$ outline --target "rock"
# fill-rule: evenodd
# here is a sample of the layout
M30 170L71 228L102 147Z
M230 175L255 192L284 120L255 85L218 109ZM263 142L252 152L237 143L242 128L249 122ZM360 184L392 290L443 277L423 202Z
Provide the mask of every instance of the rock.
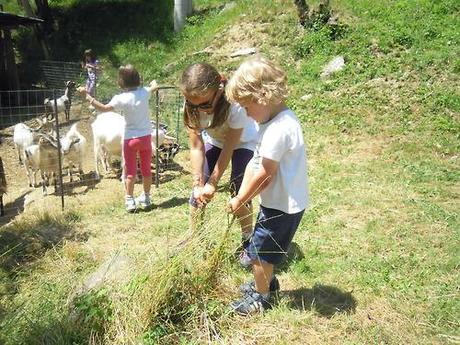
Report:
M311 94L307 94L303 95L300 99L303 101L307 101L313 97L313 95Z
M254 55L253 54L257 53L257 49L253 47L249 48L243 48L236 51L230 54L231 59L232 58L242 56Z
M93 273L88 277L81 287L77 290L76 294L77 296L85 293L91 290L96 288L100 288L104 282L108 281L115 282L123 282L130 278L129 272L130 268L130 258L123 256L117 256L110 259L105 262Z
M209 46L205 48L204 49L193 53L192 55L207 54L209 55L213 53L213 48L210 46Z
M332 74L336 72L341 70L345 66L345 62L343 56L338 56L333 59L324 67L320 76L323 78L327 77Z
M237 4L233 1L228 3L227 3L220 12L221 13L222 13L229 10L233 9L236 5Z

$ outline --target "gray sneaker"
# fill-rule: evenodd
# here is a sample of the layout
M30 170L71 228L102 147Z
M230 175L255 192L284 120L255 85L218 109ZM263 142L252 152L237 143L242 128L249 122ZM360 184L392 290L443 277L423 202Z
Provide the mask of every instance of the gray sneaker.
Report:
M235 312L241 315L248 315L259 312L259 313L271 308L271 305L268 299L264 298L260 293L254 292L247 295L242 298L242 299L235 301L230 304L231 309Z
M255 284L254 280L251 281L246 283L239 286L239 291L244 295L246 295L256 291L255 288ZM274 275L270 282L269 286L269 290L271 293L278 292L280 289L280 285L278 279Z
M132 213L136 211L136 204L135 199L131 196L127 195L126 197L125 195L125 203L126 211L130 213Z
M138 197L135 200L136 204L140 205L143 208L149 208L152 204L150 197L150 195L145 193L146 192L142 192L142 194Z

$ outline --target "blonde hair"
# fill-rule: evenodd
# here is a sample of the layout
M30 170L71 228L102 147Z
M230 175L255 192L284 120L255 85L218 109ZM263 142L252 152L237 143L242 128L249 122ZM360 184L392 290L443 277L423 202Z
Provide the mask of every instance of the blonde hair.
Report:
M258 103L263 105L276 104L284 102L288 96L287 79L285 72L279 66L262 56L257 56L244 61L230 79L226 88L226 96L232 102L242 102L249 101Z
M225 85L225 80L213 66L207 63L196 63L188 66L183 72L181 82L180 88L185 97L200 97L206 94L211 90L215 90L216 92ZM213 110L214 115L210 128L220 127L227 120L230 104L223 93L217 101ZM200 129L199 112L195 109L191 109L186 103L183 117L184 123L188 128L195 129Z

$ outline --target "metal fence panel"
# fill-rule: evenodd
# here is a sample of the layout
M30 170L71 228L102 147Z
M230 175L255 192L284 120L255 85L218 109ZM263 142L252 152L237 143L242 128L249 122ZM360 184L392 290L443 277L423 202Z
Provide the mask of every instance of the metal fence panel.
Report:
M70 120L66 121L64 113L51 113L44 104L45 98L54 99L64 94L64 89L37 89L35 90L21 90L0 92L0 157L3 162L6 179L8 186L8 192L4 199L6 215L0 219L0 224L4 224L6 220L11 219L24 210L25 200L32 194L35 202L44 201L49 197L42 194L40 187L40 171L37 171L38 178L36 186L29 186L27 174L25 166L20 164L17 149L14 143L14 129L16 124L21 123L33 129L38 127L44 121L51 120L47 132L56 137L63 138L70 130L75 123L79 132L84 138L86 145L86 152L83 159L83 171L77 171L78 166L71 165L65 154L55 154L56 158L61 161L56 176L58 189L48 188L48 195L62 198L62 206L65 199L76 194L82 194L96 187L100 181L96 178L94 165L93 136L91 126L97 115L88 107L88 103L82 101L78 95L73 96L70 114ZM167 139L158 146L152 166L154 181L158 187L162 182L167 180L165 176L175 170L174 177L183 172L182 167L174 161L175 154L185 149L187 145L187 136L182 123L182 113L183 99L178 89L171 87L162 87L152 94L150 104L152 127L152 131L164 130ZM38 145L40 136L34 131L33 145ZM120 170L117 174L110 174L103 178L120 178ZM113 94L119 93L119 89L113 88ZM74 172L72 176L68 174L69 169ZM61 141L57 141L57 146L61 146Z
M47 88L55 88L57 89L62 88L66 81L71 80L77 82L81 82L84 78L84 71L79 63L74 62L44 60L40 62L40 67L44 77Z

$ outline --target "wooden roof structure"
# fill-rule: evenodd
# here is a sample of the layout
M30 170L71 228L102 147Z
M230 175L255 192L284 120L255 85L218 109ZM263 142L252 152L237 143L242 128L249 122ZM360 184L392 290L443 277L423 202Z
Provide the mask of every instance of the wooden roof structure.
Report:
M32 17L27 17L0 11L0 28L11 29L17 28L19 26L24 26L42 23L45 22L41 19Z
M40 24L44 22L42 19L22 16L0 11L0 90L12 90L19 89L19 81L16 63L15 62L15 57L11 35L11 30L17 29L20 26L32 26L36 24Z

